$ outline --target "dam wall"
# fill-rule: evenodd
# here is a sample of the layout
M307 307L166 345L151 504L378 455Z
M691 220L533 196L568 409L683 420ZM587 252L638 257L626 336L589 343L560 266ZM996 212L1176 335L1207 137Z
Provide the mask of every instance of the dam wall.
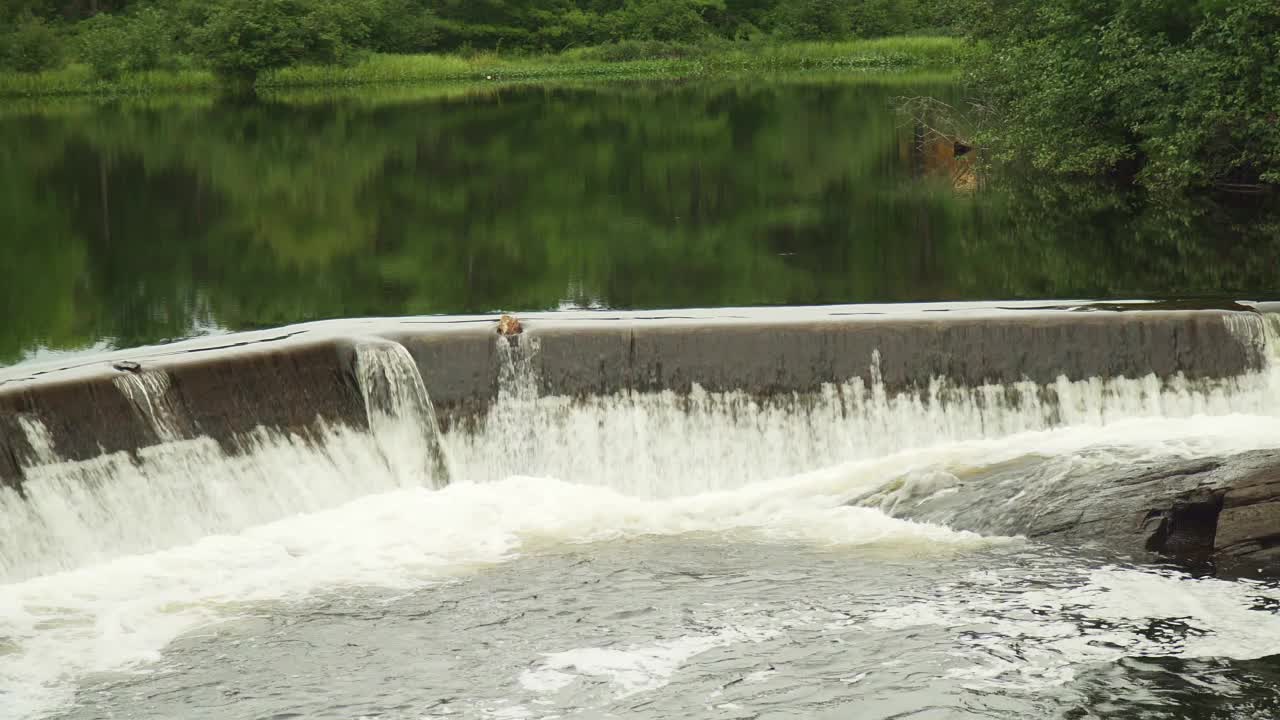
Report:
M117 351L86 360L0 369L0 481L19 489L26 470L49 456L75 461L185 438L211 438L233 453L240 437L261 427L304 437L329 424L366 429L369 418L355 365L360 344L391 341L404 345L416 364L442 429L466 430L486 421L499 394L499 379L513 352L522 356L536 395L582 400L622 394L737 393L762 403L795 400L853 383L888 395L936 392L939 382L950 389L1034 384L1052 395L1055 382L1103 378L1143 378L1196 383L1243 377L1261 371L1267 363L1265 328L1257 308L1240 305L1229 309L1150 309L1146 306L1018 305L858 306L646 313L559 313L522 315L523 336L501 339L495 332L497 317L413 318L313 323L265 332L239 333L145 349Z
M1280 313L1246 304L1200 310L1141 303L1112 305L1022 303L530 314L521 316L522 334L499 335L497 316L345 320L213 336L161 346L98 353L0 369L0 583L227 534L388 492L544 478L612 498L670 499L739 490L760 495L749 512L769 513L774 492L837 504L865 499L891 513L977 531L1107 541L1118 550L1192 556L1272 572L1272 548L1280 547L1280 504L1269 469L1280 460ZM1214 473L1178 469L1186 458L1206 461ZM1258 470L1237 464L1250 451L1261 451Z

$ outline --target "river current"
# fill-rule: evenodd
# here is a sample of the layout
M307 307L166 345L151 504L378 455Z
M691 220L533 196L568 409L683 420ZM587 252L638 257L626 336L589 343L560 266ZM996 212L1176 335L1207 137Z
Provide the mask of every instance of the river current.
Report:
M1280 447L1280 385L1276 323L1234 328L1271 347L1270 368L1217 382L1134 377L964 388L936 377L901 395L859 380L829 386L814 397L754 398L740 393L627 394L578 400L539 396L523 354L509 357L498 402L476 428L439 428L418 369L394 343L361 348L359 378L371 434L333 425L305 438L262 430L236 439L237 452L190 432L163 371L121 375L115 385L164 443L136 451L66 462L37 416L18 419L33 457L21 493L0 485L0 720L739 718L1135 718L1272 720L1280 714L1280 586L1197 576L1084 547L1051 546L896 519L855 502L908 479L1028 464L1039 483L1107 468ZM395 86L259 99L137 98L84 107L72 102L0 107L0 228L0 333L0 366L104 362L103 351L329 318L546 310L1016 299L1275 299L1279 245L1274 204L1258 198L1230 208L1150 199L1098 186L982 174L948 142L926 147L894 106L899 97L965 98L953 77L861 74L719 81L422 88Z
M1265 582L1221 580L1128 561L1090 547L1051 546L895 519L853 500L921 471L962 474L1027 460L1087 477L1083 470L1280 447L1280 419L1274 414L1275 367L1224 384L1160 383L1153 379L1061 382L1043 406L1001 388L890 396L877 386L833 393L844 400L762 408L734 396L622 396L578 404L536 395L516 349L486 427L440 431L408 354L389 342L359 349L372 434L333 427L317 442L262 432L233 457L206 439L172 440L131 455L63 463L45 446L39 422L27 422L28 439L48 463L29 470L25 498L6 490L0 511L0 703L12 718L514 718L833 717L882 718L1273 718L1280 709L1275 651L1280 647L1280 587ZM139 403L157 428L181 426L163 402ZM162 378L130 385L145 396Z

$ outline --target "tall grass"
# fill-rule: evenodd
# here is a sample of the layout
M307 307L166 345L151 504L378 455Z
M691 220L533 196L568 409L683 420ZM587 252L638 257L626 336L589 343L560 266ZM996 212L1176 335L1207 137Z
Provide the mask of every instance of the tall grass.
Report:
M878 39L831 42L807 42L772 44L733 48L713 56L708 60L715 65L740 65L744 67L778 69L844 68L855 69L890 69L916 67L937 67L958 66L962 60L965 49L964 41L948 37L891 37Z
M153 71L128 73L114 80L97 78L88 66L81 64L71 64L61 69L34 73L0 73L0 97L79 95L120 95L163 94L194 91L207 91L218 88L218 81L212 73L203 70Z
M263 89L396 83L524 81L565 79L688 77L742 72L800 70L889 70L956 67L962 62L966 47L961 40L945 37L896 37L872 40L790 43L741 43L723 42L695 45L643 42L626 42L567 51L556 55L500 56L495 54L459 55L393 55L371 54L347 66L298 66L262 74L257 83ZM105 95L157 94L217 89L219 80L204 70L157 71L126 74L115 80L96 79L88 66L74 64L60 70L31 74L0 74L0 96Z
M688 74L698 69L685 63L667 60L643 60L612 62L564 59L558 56L506 57L489 54L482 54L470 57L428 54L424 55L372 55L350 66L297 66L265 74L258 82L259 87L270 88L388 83L459 81L505 81L607 76L656 77L674 74Z

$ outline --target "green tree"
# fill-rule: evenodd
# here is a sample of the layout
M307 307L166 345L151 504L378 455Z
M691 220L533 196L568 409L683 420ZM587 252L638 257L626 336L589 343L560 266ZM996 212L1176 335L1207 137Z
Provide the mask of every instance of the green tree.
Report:
M99 77L112 79L127 71L142 71L170 67L175 63L177 51L175 40L176 28L171 18L156 8L148 7L129 14L100 14L78 24L80 58L88 64Z
M705 39L712 34L712 18L725 10L724 0L628 0L620 14L619 28L626 39L692 42Z
M1002 158L1026 163L1041 171L1089 175L1116 173L1134 176L1147 187L1162 191L1263 181L1280 182L1280 26L1280 5L1272 0L1209 0L1181 3L1152 0L974 0L968 25L994 49L975 65L974 84L986 94L994 121L983 140Z
M436 50L441 34L439 17L421 0L380 0L369 28L369 45L374 51L392 53L420 53Z
M862 0L854 5L852 23L855 34L860 37L872 38L904 33L915 27L914 14L916 9L913 0Z
M54 28L45 19L29 14L23 14L17 17L11 31L0 30L0 66L21 72L35 72L55 68L61 65L63 58L62 42Z
M851 13L848 0L796 0L792 2L779 3L776 7L771 21L776 34L784 38L803 40L837 39L847 37L851 28Z
M301 63L340 63L348 61L360 46L368 40L371 23L377 16L375 7L370 2L333 0L224 0L211 8L203 25L195 31L194 44L201 58L220 75L234 81L251 84L261 72Z

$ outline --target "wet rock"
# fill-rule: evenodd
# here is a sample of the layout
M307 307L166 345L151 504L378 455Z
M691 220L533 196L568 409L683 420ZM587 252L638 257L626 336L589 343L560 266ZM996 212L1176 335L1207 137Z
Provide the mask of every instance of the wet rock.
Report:
M1107 466L1070 457L1028 457L955 474L932 472L907 475L853 502L876 507L896 517L945 524L954 528L989 534L1024 535L1032 539L1099 546L1137 556L1173 560L1195 569L1210 570L1222 576L1280 577L1280 450L1267 450L1209 459L1173 459Z
M113 369L123 372L128 372L136 374L141 372L142 369L140 364L134 361L126 360L122 360L113 363L112 365Z

